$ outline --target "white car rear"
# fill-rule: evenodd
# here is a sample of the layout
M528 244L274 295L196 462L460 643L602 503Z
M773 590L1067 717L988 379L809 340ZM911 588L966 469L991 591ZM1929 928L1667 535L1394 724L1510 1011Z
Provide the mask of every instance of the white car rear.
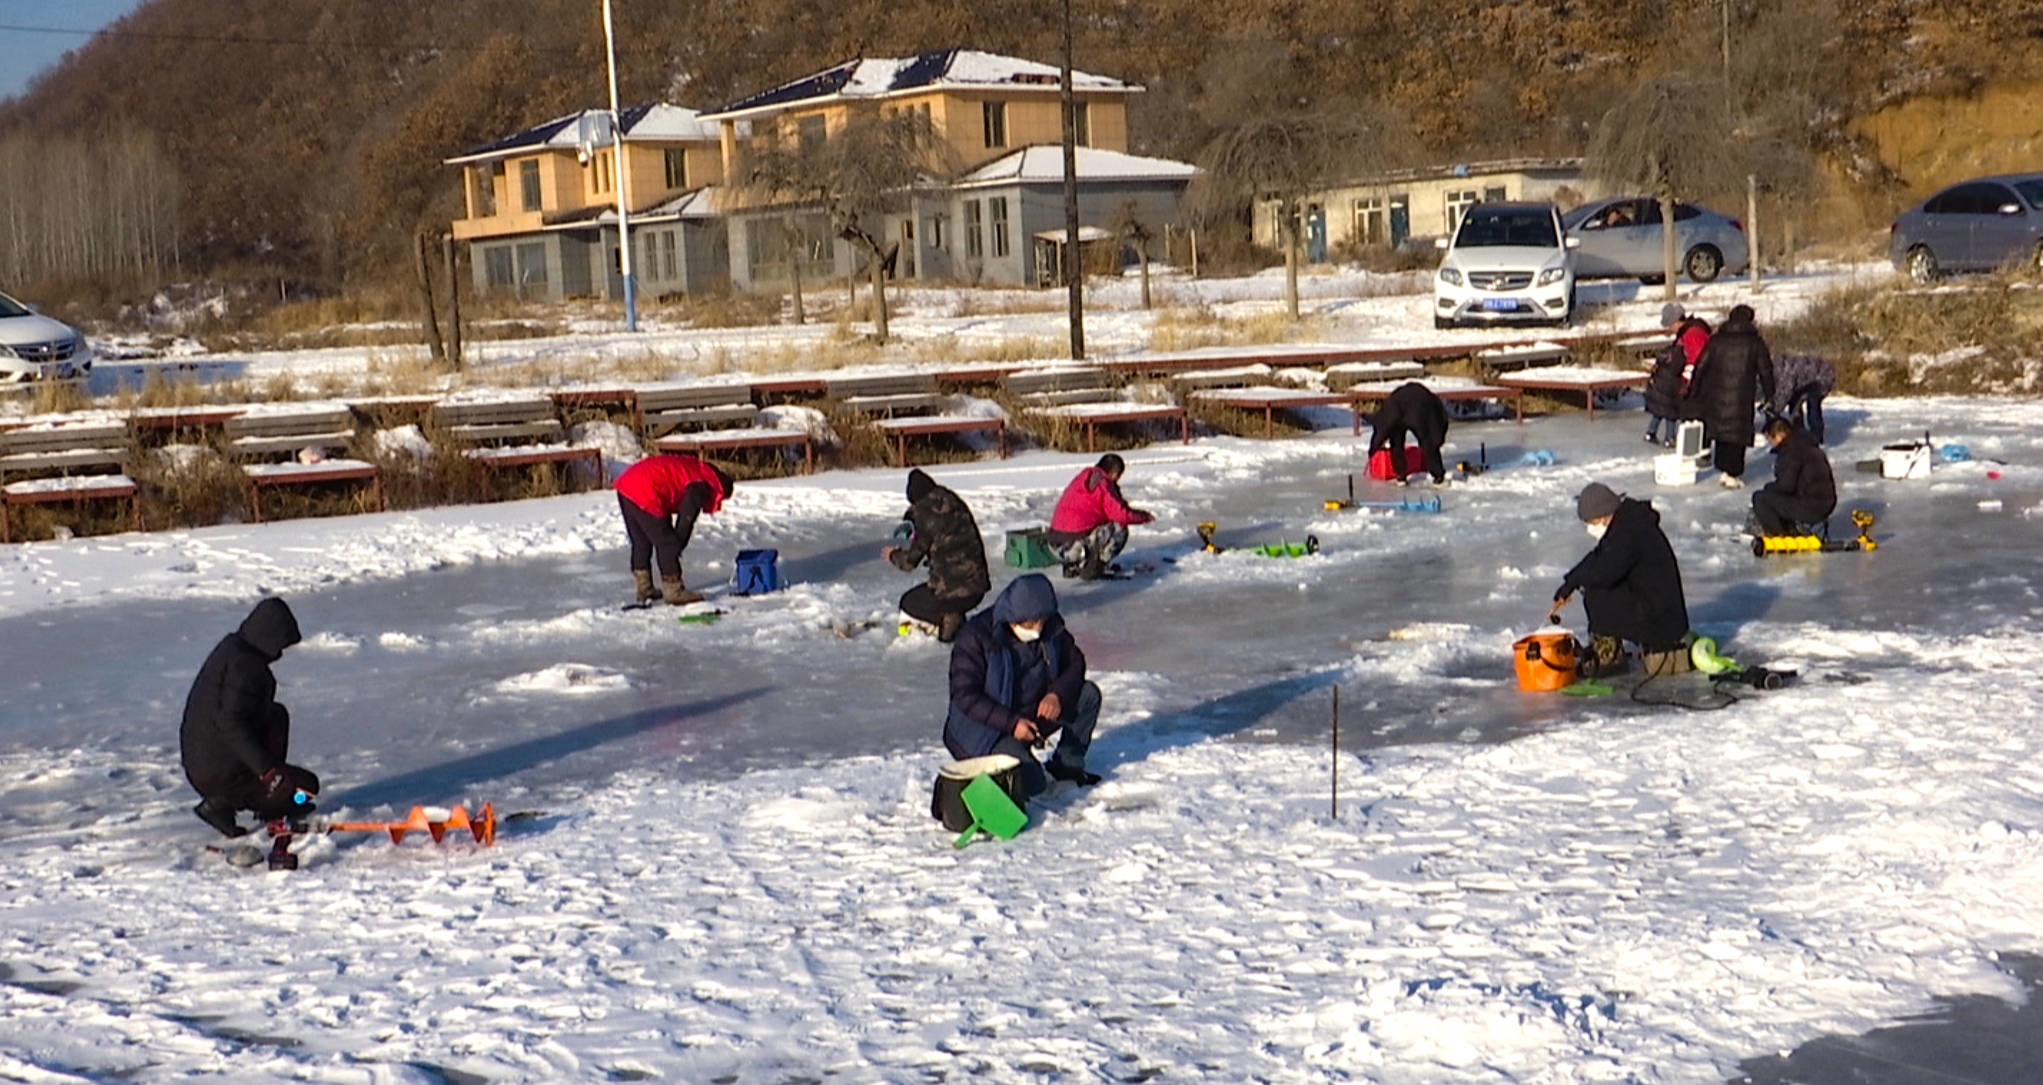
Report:
M1546 203L1486 203L1467 208L1452 238L1437 242L1446 251L1435 277L1435 326L1442 328L1465 324L1532 323L1567 324L1574 309L1575 279L1572 250L1576 242L1562 231L1558 210Z
M10 296L0 293L0 383L23 383L37 380L82 378L90 373L94 358L92 350L81 332L65 323L42 315Z

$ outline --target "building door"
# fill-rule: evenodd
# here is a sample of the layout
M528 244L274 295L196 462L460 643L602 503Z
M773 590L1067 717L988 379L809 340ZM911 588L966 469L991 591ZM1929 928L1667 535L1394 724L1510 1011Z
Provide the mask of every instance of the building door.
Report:
M1323 263L1327 260L1327 222L1324 208L1319 205L1312 205L1306 215L1306 232L1305 245L1307 262L1316 264Z
M1408 195L1394 195L1390 197L1389 210L1389 242L1392 249L1402 248L1410 236L1410 222L1409 199Z

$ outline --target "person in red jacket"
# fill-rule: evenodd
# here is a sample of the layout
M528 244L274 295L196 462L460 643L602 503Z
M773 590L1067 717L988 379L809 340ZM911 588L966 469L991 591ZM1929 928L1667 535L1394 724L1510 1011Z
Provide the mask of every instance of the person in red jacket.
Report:
M1106 573L1111 562L1127 544L1129 527L1153 521L1151 513L1130 507L1120 491L1119 482L1125 472L1125 461L1119 455L1110 453L1102 457L1095 466L1084 469L1071 482L1060 497L1044 540L1063 561L1063 576L1095 580Z
M696 457L679 454L658 454L643 459L623 472L614 483L630 544L630 567L634 578L636 602L647 603L663 594L667 604L680 605L699 602L705 597L686 588L680 564L681 553L688 544L699 514L716 514L733 489L734 483L722 470ZM661 580L661 593L654 592L651 569L656 554Z

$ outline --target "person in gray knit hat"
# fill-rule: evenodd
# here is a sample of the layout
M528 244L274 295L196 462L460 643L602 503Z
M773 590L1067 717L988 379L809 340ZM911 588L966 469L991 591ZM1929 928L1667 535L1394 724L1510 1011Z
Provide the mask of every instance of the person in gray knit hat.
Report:
M1576 513L1597 545L1565 575L1550 612L1553 617L1578 590L1582 593L1592 643L1581 666L1585 678L1622 673L1630 668L1624 643L1636 644L1644 656L1649 674L1656 675L1688 670L1684 641L1690 628L1678 561L1660 525L1660 517L1648 502L1628 498L1599 482L1589 483L1576 498Z

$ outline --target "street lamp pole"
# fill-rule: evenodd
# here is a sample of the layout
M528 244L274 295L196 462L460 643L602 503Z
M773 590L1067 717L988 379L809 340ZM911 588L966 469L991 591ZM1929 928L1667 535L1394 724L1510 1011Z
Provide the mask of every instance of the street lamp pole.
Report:
M1076 154L1076 123L1073 87L1073 41L1071 0L1062 0L1062 49L1060 90L1062 113L1063 193L1066 231L1063 268L1067 284L1070 355L1075 361L1085 358L1083 319L1083 282L1078 204Z
M616 57L611 0L603 0L603 20L607 51L614 181L616 186L619 230L620 262L626 317L626 330L634 332L638 330L636 306L636 287L628 219L629 185L624 153L624 128L620 112Z

